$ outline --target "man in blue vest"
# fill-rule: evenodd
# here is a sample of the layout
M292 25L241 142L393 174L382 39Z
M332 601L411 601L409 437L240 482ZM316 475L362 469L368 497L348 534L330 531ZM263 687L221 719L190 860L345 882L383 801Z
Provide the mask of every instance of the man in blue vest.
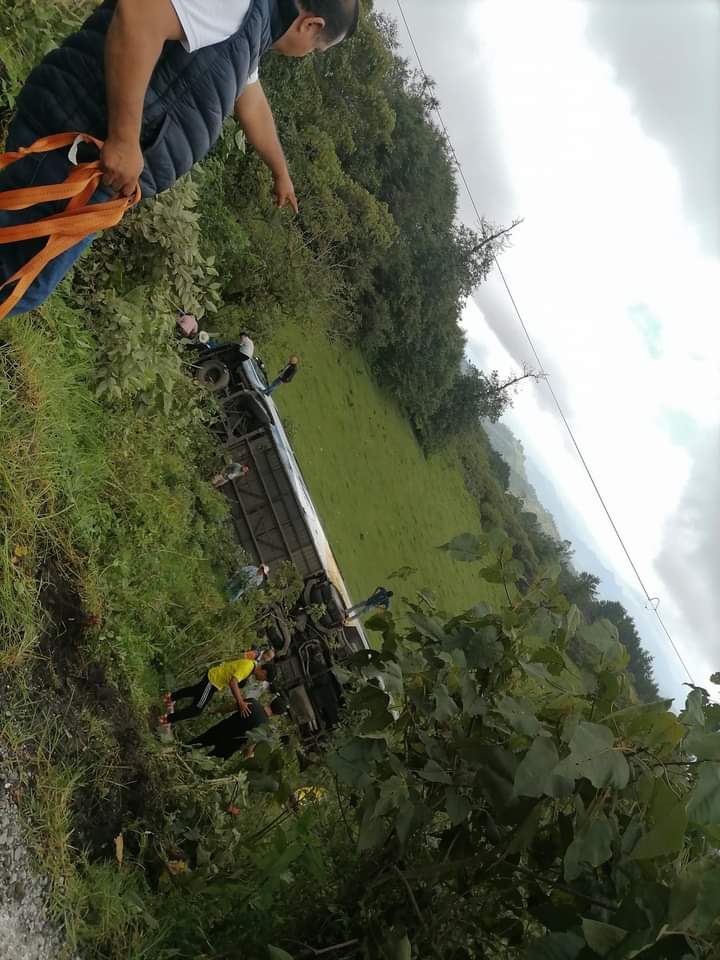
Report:
M326 50L354 33L359 14L359 0L105 0L84 25L32 71L17 101L17 113L8 133L6 150L14 151L52 133L83 132L105 141L99 158L104 171L103 185L92 198L95 203L114 195L131 196L139 182L144 200L168 188L208 152L220 135L224 119L234 111L249 140L272 172L276 205L299 208L270 107L259 80L258 65L270 48L292 58ZM21 159L0 173L0 191L62 182L71 166L67 149ZM35 308L46 299L89 242L91 237L49 263L12 312L16 314ZM45 242L32 240L0 245L0 284L5 283ZM27 211L0 212L0 228L56 214L65 203L50 202ZM0 291L1 304L9 290Z

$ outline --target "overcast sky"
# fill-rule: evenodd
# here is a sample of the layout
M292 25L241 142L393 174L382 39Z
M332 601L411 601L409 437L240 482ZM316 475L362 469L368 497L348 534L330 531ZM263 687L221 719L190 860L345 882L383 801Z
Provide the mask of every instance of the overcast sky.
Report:
M447 0L404 0L404 7L427 71L435 79L444 117L481 213L497 221L526 218L501 263L556 391L649 592L661 599L660 610L696 681L705 684L720 664L720 339L718 315L720 304L720 3L712 0ZM610 568L656 662L656 675L665 693L682 697L685 676L650 611L552 406L546 386L525 389L506 420L591 539L602 564ZM481 288L465 312L469 354L482 366L505 370L532 358L525 338L497 276ZM397 18L397 0L376 0L376 8ZM462 219L473 221L468 201L461 197ZM402 24L397 35L412 60Z

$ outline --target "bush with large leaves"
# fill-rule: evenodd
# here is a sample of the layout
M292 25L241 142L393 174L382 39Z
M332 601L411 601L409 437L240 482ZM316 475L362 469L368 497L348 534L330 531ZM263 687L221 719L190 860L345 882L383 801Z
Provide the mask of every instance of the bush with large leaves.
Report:
M338 890L335 909L352 918L352 938L343 926L347 955L371 958L527 958L531 960L661 960L720 957L720 733L704 691L693 688L679 717L670 710L671 701L637 704L627 677L628 655L608 620L587 628L556 587L553 570L539 577L522 596L513 583L518 572L510 542L499 532L480 539L465 534L447 546L460 561L483 557L488 581L505 583L507 602L501 610L481 606L451 619L415 610L405 631L387 614L369 621L382 638L376 650L356 656L365 678L349 700L353 719L329 759L349 832L357 839L357 860ZM578 630L592 657L591 669L579 669L565 651ZM325 923L326 939L315 950L332 945L332 924Z

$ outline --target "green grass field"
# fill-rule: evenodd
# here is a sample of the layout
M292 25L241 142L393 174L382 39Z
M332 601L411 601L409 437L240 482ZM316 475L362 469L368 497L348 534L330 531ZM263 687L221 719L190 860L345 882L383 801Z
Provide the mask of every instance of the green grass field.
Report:
M392 402L375 385L359 351L328 342L322 333L285 327L269 344L258 346L271 375L281 368L291 351L301 354L302 367L292 384L280 388L274 395L331 543L354 598L360 599L382 582L410 599L417 599L417 591L430 592L447 612L458 612L487 597L488 586L477 577L478 565L455 563L439 547L461 532L480 532L478 508L466 491L458 463L448 454L425 459L408 425ZM415 570L405 579L389 577L404 566Z

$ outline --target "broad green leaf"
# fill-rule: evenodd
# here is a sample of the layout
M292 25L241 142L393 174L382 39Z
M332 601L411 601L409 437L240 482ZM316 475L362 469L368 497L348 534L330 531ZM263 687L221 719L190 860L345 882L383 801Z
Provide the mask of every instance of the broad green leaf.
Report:
M541 728L541 724L535 715L532 703L524 697L518 698L503 696L497 700L496 709L511 726L514 730L526 736L537 736Z
M507 532L501 528L495 527L488 531L485 535L489 548L497 552L501 551L503 547L509 539Z
M514 782L514 791L517 796L536 797L547 796L557 798L565 798L572 793L574 781L554 774L559 761L559 756L553 741L547 737L538 737L533 743L518 767Z
M454 789L447 789L446 796L446 810L453 824L457 825L466 820L472 808L469 800Z
M691 822L701 825L713 825L720 824L720 764L707 762L700 765L698 781L692 791L687 810L688 816Z
M643 746L647 748L661 760L669 758L687 733L687 729L674 714L667 712L663 712L639 716L626 727L627 731L638 746Z
M439 783L452 784L452 779L448 773L434 760L428 760L425 766L420 772L420 776L427 781Z
M663 778L654 779L653 788L648 811L652 822L657 823L662 822L666 816L671 815L678 803L678 796L675 790L673 790Z
M544 663L526 662L521 661L519 665L528 676L534 679L538 679L546 681L557 689L557 683Z
M515 822L518 812L524 805L519 802L513 792L513 784L518 764L517 759L512 752L499 747L486 744L473 752L473 765L477 764L476 782L493 809L493 815L496 820L506 822L510 819Z
M625 647L620 643L617 628L608 620L602 619L588 626L581 626L577 632L578 638L596 651L599 662L603 667L614 667L618 669L624 669L627 665L629 657Z
M581 864L587 864L593 867L598 867L612 858L612 844L615 832L608 818L604 814L600 814L587 821L580 829L565 853L564 870L565 880L571 881L577 878L582 872Z
M632 851L643 835L644 829L644 819L638 814L634 814L630 819L622 835L621 844L621 851L623 855L627 855Z
M688 819L685 805L683 801L679 802L659 820L651 830L641 837L629 856L629 860L645 860L677 853L683 848Z
M683 744L683 749L685 753L694 757L699 760L712 761L720 761L720 732L706 733L696 728L690 731Z
M582 615L578 607L572 604L566 615L565 638L565 644L566 646L575 635L582 622Z
M642 715L650 713L665 713L669 710L673 703L672 699L664 699L648 703L644 703L635 705L610 713L603 718L603 722L615 722L621 724L625 724L636 719Z
M370 779L369 774L373 763L383 758L387 752L386 746L382 740L354 737L345 743L335 752L329 754L327 761L328 765L342 782L352 786L365 787L369 785Z
M548 647L559 654L559 650L551 643L557 628L557 618L547 609L543 606L534 612L524 625L524 634L533 648ZM532 660L538 659L533 654Z
M416 732L418 737L425 749L427 756L441 765L447 759L447 746L444 740L433 737L420 730Z
M487 707L486 703L478 691L476 683L471 673L467 671L463 674L461 691L462 695L463 711L467 716L473 717L485 715Z
M565 668L565 661L563 656L557 648L549 646L543 646L533 653L531 662L544 664L552 676L559 676Z
M389 621L387 617L379 612L368 617L364 622L364 627L374 632L385 633Z
M368 813L363 819L358 840L358 851L361 853L376 849L382 845L387 835L387 828L383 819Z
M479 560L487 551L485 546L479 537L469 533L464 533L454 538L439 548L448 552L452 559L461 562L471 562Z
M438 658L450 668L456 667L462 676L467 670L467 661L463 650L455 647L449 651L444 650L438 654Z
M402 669L399 663L395 662L387 662L381 674L381 677L385 690L390 693L392 697L402 698L404 691L404 678Z
M569 744L571 752L556 768L556 774L573 779L586 778L598 789L609 786L622 790L627 786L630 774L629 766L623 754L614 749L614 734L607 726L585 722L579 722Z
M434 712L434 717L441 723L450 719L459 713L459 708L449 693L447 687L443 684L437 684L433 695L435 700L436 708Z
M390 700L389 695L378 686L372 683L367 683L350 700L350 708L355 712L367 711L368 715L362 723L362 732L367 733L380 732L392 723L393 718L388 708Z
M527 951L527 960L576 960L585 947L585 941L573 933L557 932L548 934L543 938L530 944Z
M462 647L465 653L469 669L488 670L495 666L502 657L504 649L498 639L497 631L494 626L486 626L473 634L469 639L467 644Z
M391 776L382 783L380 787L380 796L374 811L376 817L384 816L399 808L408 798L408 789L405 780L398 776Z
M269 960L293 960L293 957L283 949L268 945L268 956Z
M510 844L508 848L508 855L524 852L531 845L537 833L546 805L544 802L539 802L532 809L530 813L514 833Z
M436 617L430 617L414 612L408 612L407 618L414 626L421 635L435 642L443 642L449 639L442 621Z
M604 957L627 937L628 931L618 927L583 917L582 923L583 933L589 947L598 955Z
M700 887L696 907L689 919L687 928L701 935L708 934L717 921L720 915L720 867L708 867L701 873Z
M671 889L669 902L668 915L669 923L675 928L680 928L684 926L688 917L693 911L698 903L701 881L701 869L695 864L684 871L676 880Z
M481 576L487 583L496 584L510 583L512 578L509 575L505 567L498 564L499 565L491 565L483 568L481 572Z
M274 856L267 872L275 877L279 877L296 861L304 855L304 844L297 842L289 844L279 855Z
M412 950L411 943L406 935L399 941L392 939L384 949L383 952L388 960L411 960L412 956Z
M250 771L248 775L248 781L253 790L262 793L277 793L280 785L278 780L268 774L258 773L254 771Z
M498 640L497 628L493 625L478 623L463 623L453 625L452 632L446 636L443 642L443 648L446 653L461 649L465 656L467 667L471 670L484 670L492 668L501 658L503 654L502 644Z
M705 727L704 700L704 693L701 689L697 688L691 691L687 698L684 710L680 716L681 722L694 727Z
M403 847L410 835L415 814L415 805L410 801L406 801L401 807L398 813L395 826L399 841Z
M597 677L597 699L599 703L609 705L615 702L618 698L622 690L625 679L623 675L611 670L602 670Z

